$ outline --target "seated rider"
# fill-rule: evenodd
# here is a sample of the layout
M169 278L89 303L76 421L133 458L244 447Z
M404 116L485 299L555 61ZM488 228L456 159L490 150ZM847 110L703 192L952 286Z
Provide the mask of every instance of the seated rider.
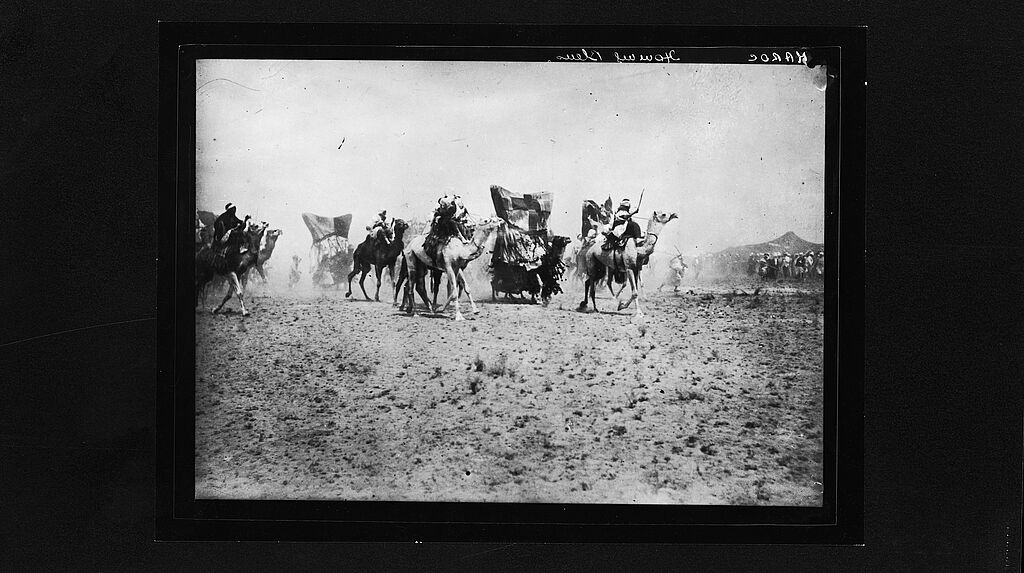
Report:
M383 210L368 228L371 237L376 241L383 245L388 245L391 241L389 230L386 221L386 210Z
M225 205L225 212L218 216L214 224L215 229L214 236L214 244L219 246L227 241L232 231L237 228L242 227L243 221L239 220L236 215L236 207L231 202Z
M251 216L246 214L244 220L240 220L235 216L236 208L233 204L229 203L226 206L226 211L217 218L214 225L214 235L213 242L214 248L219 249L222 254L226 254L229 248L233 245L238 246L240 254L245 252L249 249L242 235L249 223Z
M438 246L446 242L452 237L458 236L464 241L466 232L464 223L467 212L459 196L455 195L446 195L438 200L439 205L435 210L430 231L424 243L424 248L431 257L436 256L436 250Z
M636 239L640 238L638 233L632 228L636 227L631 218L637 211L630 211L630 202L628 198L621 201L614 215L611 230L606 233L606 240L602 249L606 250L617 248L624 244L626 239L630 237Z

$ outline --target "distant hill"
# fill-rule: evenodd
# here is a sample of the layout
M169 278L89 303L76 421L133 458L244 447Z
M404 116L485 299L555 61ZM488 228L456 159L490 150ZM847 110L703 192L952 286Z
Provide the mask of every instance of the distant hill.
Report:
M757 253L764 253L787 252L791 253L800 252L805 252L808 250L818 251L824 249L824 245L819 243L814 243L804 240L791 231L783 235L772 240L763 243L729 247L718 252L731 254L737 253L745 256L752 252Z

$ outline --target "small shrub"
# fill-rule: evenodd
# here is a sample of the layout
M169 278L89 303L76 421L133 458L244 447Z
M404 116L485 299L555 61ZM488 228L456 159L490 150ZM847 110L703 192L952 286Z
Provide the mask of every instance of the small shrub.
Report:
M573 358L579 363L584 355L584 352L581 347L577 347L574 351Z
M473 367L476 372L481 372L485 369L485 364L483 360L477 355L473 362Z
M638 400L634 392L631 389L627 395L627 408L632 409L636 406Z
M502 353L495 364L487 367L487 372L490 376L495 377L503 376L510 372L507 362L507 356L503 353Z

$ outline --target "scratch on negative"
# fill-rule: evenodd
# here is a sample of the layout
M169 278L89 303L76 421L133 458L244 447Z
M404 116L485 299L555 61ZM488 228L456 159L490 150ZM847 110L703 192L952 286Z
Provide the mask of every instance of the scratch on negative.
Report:
M262 90L252 88L239 83L234 81L227 78L215 78L206 82L197 88L195 89L198 94L199 90L213 82L218 81L226 81L236 85L243 88L253 91L258 92Z
M508 543L500 546L487 549L468 554L461 557L455 560L456 562L464 560L473 557L497 551L502 551L507 549L515 545L514 543Z
M148 317L144 318L134 319L92 325L71 329L53 332L23 339L16 340L0 344L0 348L40 339L67 334L98 328L156 320L156 317Z

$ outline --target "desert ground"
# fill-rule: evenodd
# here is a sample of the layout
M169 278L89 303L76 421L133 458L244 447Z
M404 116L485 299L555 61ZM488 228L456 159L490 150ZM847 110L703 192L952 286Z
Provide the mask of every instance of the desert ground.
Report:
M367 302L356 285L353 299L334 289L253 287L246 304L251 316L241 317L236 299L224 314L210 315L216 296L196 312L196 494L198 498L391 500L768 505L817 506L822 502L823 326L824 299L820 283L761 283L747 278L684 280L679 292L656 291L659 276L645 277L645 319L635 322L631 308L619 312L606 287L598 288L598 312L576 312L583 286L568 280L548 305L492 300L485 279L474 280L479 312L455 323L451 308L444 317L406 316L391 305L391 283L381 289L382 302Z

